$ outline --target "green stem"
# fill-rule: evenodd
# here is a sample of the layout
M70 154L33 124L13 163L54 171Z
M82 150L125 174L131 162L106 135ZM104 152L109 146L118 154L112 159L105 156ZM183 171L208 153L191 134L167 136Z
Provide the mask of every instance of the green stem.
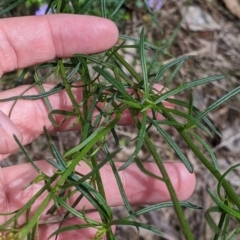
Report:
M238 195L235 192L232 188L230 184L224 179L222 179L222 175L202 153L198 147L194 144L192 140L187 134L187 133L178 129L177 129L179 133L184 140L188 145L194 153L200 160L203 164L215 177L218 181L222 180L222 185L231 202L234 203L240 210L240 203Z
M110 122L105 128L88 143L81 151L71 162L65 172L64 172L59 180L57 185L61 187L61 186L65 181L71 173L72 173L76 166L82 159L91 149L103 136L107 136L106 135L118 122L120 118L120 113L116 113L116 115L115 119Z
M138 83L142 82L142 80L138 73L130 66L131 65L127 63L121 55L116 52L115 51L114 55L117 59L129 72L137 81Z
M16 212L16 214L2 225L1 224L1 229L3 228L7 228L7 227L11 222L15 222L24 212L31 208L31 207L34 203L45 191L50 189L51 188L51 184L55 181L58 176L57 174L54 174L47 183L47 184L42 187L25 205L20 209Z
M60 74L61 74L66 91L71 101L75 111L78 115L79 121L81 124L82 127L83 125L83 121L82 114L80 110L79 105L76 100L72 91L71 87L68 82L67 80L67 76L66 75L64 66L63 61L62 59L59 59L58 62L60 70Z
M154 145L146 134L145 137L145 142L155 160L156 163L162 175L162 176L170 194L176 212L183 231L187 240L192 240L194 239L188 223L186 219L178 199L175 191L172 184L167 172L164 166L162 159L161 159L159 154L158 154Z
M234 203L240 210L240 203L239 198L228 182L224 179L222 179L222 175L215 167L204 155L198 147L194 144L192 140L185 131L184 131L180 128L176 127L177 132L178 131L182 138L188 145L194 153L208 170L212 173L218 181L222 180L222 185L226 193L230 199L232 203ZM176 122L175 118L169 113L165 111L164 110L163 114L168 120Z
M98 170L95 174L96 180L95 178L95 183L96 181L98 191L104 199L105 200L106 200L106 196L103 185L102 179L99 171ZM92 162L93 169L98 167L98 163L97 162L95 154L91 159L91 164ZM105 216L100 216L103 222L104 223L108 223L108 220L110 219L106 219ZM110 220L111 222L111 219Z
M52 191L43 201L39 207L38 207L36 212L35 212L34 216L32 216L30 221L28 223L26 227L25 226L23 231L21 231L21 233L20 240L24 240L31 230L32 229L34 229L34 227L37 223L42 213L48 205L51 200L54 193Z

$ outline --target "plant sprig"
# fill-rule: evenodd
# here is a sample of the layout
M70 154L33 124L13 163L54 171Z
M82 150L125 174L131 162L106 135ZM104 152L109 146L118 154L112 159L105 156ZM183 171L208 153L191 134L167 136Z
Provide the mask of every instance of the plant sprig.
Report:
M182 230L187 240L193 239L193 235L184 214L183 208L201 209L199 207L187 202L180 202L178 198L163 163L164 163L148 133L150 128L154 128L165 140L190 172L194 171L190 161L174 140L162 126L163 124L175 129L193 152L203 164L219 182L218 189L218 197L209 189L209 194L217 206L210 208L206 213L206 218L215 233L216 240L222 231L226 239L230 217L240 220L240 200L232 187L225 179L226 175L232 168L224 174L220 172L217 160L213 152L206 142L194 129L198 129L211 136L211 132L220 135L206 115L240 92L240 87L233 90L202 111L193 106L193 95L188 102L178 99L178 94L223 78L222 75L203 78L184 83L176 87L170 87L179 71L186 61L195 56L183 56L161 65L155 73L152 67L158 63L158 58L168 46L160 48L146 42L143 28L138 39L120 34L120 39L124 41L106 52L89 56L81 54L76 54L70 59L59 59L36 67L35 76L35 83L28 88L38 86L40 93L35 95L20 95L5 99L0 99L0 102L10 101L43 99L49 112L49 119L54 127L60 127L68 118L74 118L74 123L79 125L80 142L74 147L66 150L62 156L53 142L48 131L43 129L53 157L45 159L55 170L53 175L49 176L40 170L19 140L15 137L17 142L38 175L28 186L38 182L44 183L43 187L22 207L12 213L8 213L3 215L11 215L7 221L0 226L0 231L17 234L17 239L34 239L38 231L39 220L43 212L47 210L48 215L57 214L58 208L63 207L66 211L62 223L71 215L83 220L86 224L61 227L50 235L49 238L62 232L92 227L98 230L95 239L101 239L105 234L108 240L115 239L111 226L116 225L131 225L138 229L143 228L160 235L164 234L160 230L153 226L139 222L136 217L166 207L174 207ZM141 210L134 212L120 179L119 172L134 163L138 166L139 170L150 177L165 183L171 197L171 202L161 203L151 206L146 206ZM107 141L108 135L112 134L118 146L119 138L115 130L118 126L122 113L127 110L131 114L136 128L135 147L131 155L121 167L117 168L114 159L121 150L111 151ZM126 0L116 2L110 15L107 1L80 1L50 0L47 8L54 13L65 13L86 14L92 11L93 4L100 4L102 17L114 18ZM116 180L124 205L129 215L121 219L113 220L113 213L107 201L100 170L108 162ZM53 109L47 97L65 90L72 104L72 110ZM139 155L143 146L147 147L153 158L159 171L159 176L145 169ZM80 204L83 198L87 199L99 213L101 220L96 221L87 217L85 208L78 212L75 207ZM125 60L123 51L133 47L140 58L141 72L137 72L133 66ZM44 83L49 76L55 74L60 78L59 83L49 91L45 91ZM9 4L8 8L1 10L0 14L4 14L22 2L6 0L4 4ZM84 175L77 171L76 167L84 162L90 167L90 172ZM39 197L45 195L44 199L37 210L30 216L32 205ZM149 6L148 1L144 0L147 11L155 23L160 28L158 21ZM217 226L210 215L213 211L221 213L221 218ZM73 92L73 87L78 87L82 93L82 100L77 100ZM155 53L152 60L149 64L146 59L149 49ZM24 69L16 83L20 85L28 69ZM175 103L176 109L165 107L164 102ZM194 142L198 142L203 146L207 153L202 153ZM97 162L98 152L103 153L105 157L101 162ZM229 239L233 239L240 231L239 227L231 234ZM163 89L157 92L154 85L161 82ZM64 118L63 122L57 122L55 116L61 114ZM73 195L77 200L71 205L66 204ZM42 68L49 69L48 73L42 76ZM156 116L163 115L166 120L159 121ZM220 188L224 189L224 198L220 193ZM21 224L19 220L24 216L25 221ZM176 107L183 107L184 111L179 111ZM165 78L166 72L170 72L170 76ZM131 45L124 40L132 41ZM147 116L150 110L152 117ZM48 207L52 199L52 207ZM97 110L98 116L93 117Z

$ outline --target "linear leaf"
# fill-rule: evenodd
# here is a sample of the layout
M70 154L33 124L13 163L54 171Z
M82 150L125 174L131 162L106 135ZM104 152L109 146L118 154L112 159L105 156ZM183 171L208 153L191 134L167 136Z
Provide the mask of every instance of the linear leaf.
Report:
M95 139L96 136L100 134L98 133L101 133L104 128L102 125L101 127L100 127L93 132L90 136L81 143L75 147L71 149L64 154L64 158L68 157L69 156L70 156L76 152L80 151L83 148L90 142L94 139Z
M197 80L189 83L185 83L164 93L162 93L160 97L154 102L156 104L162 102L162 101L175 95L178 93L191 88L201 85L205 84L222 79L226 76L220 75L220 76L216 76L208 77L200 79Z
M18 0L16 1L12 1L13 3L6 7L5 7L1 10L0 11L0 15L4 15L3 14L8 12L15 8L22 3L26 1L24 0Z
M162 66L157 73L155 77L152 81L150 87L152 87L155 83L159 82L160 79L167 70L171 67L186 60L194 58L196 56L192 56L191 55L187 56L182 56L175 59Z
M168 87L173 80L176 75L179 71L185 61L186 60L183 60L179 62L176 67L172 73L169 77L167 81L164 83L164 87Z
M146 124L147 116L145 111L142 115L142 120L140 126L139 132L138 139L135 149L133 153L129 158L118 170L120 171L128 167L134 161L138 154L144 142L144 138L146 133Z
M95 1L96 0L87 0L89 1L85 1L85 5L83 5L81 10L79 14L84 14L90 9L91 9L92 6Z
M153 58L152 59L152 60L148 69L148 74L149 76L154 65L159 57L159 56L161 53L161 51L157 50Z
M149 86L148 81L147 69L146 62L145 52L144 43L144 28L142 28L140 36L140 58L142 70L143 79L144 95L145 98L148 99L149 91L148 84Z
M157 211L157 210L166 208L170 207L174 207L173 202L162 202L164 203L160 203L153 205L148 206L134 213L134 216L142 216L140 215L148 213L152 211ZM203 208L196 205L192 204L188 202L179 202L182 207L183 207L199 210ZM128 219L132 216L129 216L124 219Z
M14 139L17 143L19 147L25 155L26 156L28 160L36 171L41 174L42 174L42 172L35 163L31 157L30 157L25 148L21 143L15 134L14 136L13 134Z
M163 53L163 54L168 55L164 53L164 50L170 46L166 45L161 48L160 48L156 46L145 42L144 44L146 49L152 49L157 50ZM137 38L132 37L120 34L119 33L119 38L125 40L129 40L134 42L139 43L139 39Z
M207 115L207 114L215 109L231 98L233 97L240 92L240 86L234 89L230 92L225 95L216 101L206 109L202 112L195 118L200 119L202 118L202 117Z
M112 18L118 11L122 6L124 4L125 0L120 0L118 4L114 10L111 14L110 18Z
M205 123L217 136L221 137L221 134L220 133L215 127L209 119L205 116L202 119L203 123L204 121ZM186 108L188 108L188 102L187 102L180 100L169 98L165 100L171 103L173 103L177 105L182 106ZM193 111L196 116L198 114L202 112L197 108L194 105L193 107Z
M158 125L155 121L148 117L148 119L155 127L168 143L178 156L190 173L193 173L193 169L191 163L189 161L178 146L177 145L172 139L167 132Z
M21 99L26 100L35 100L45 97L47 97L54 94L59 92L64 89L64 88L65 87L60 84L59 84L50 90L46 92L40 94L32 95L17 96L13 96L8 98L2 99L0 99L0 102L5 102L15 100ZM35 84L37 84L36 82Z
M156 228L148 224L132 221L124 220L123 220L116 220L109 223L112 225L123 225L134 226L136 227L145 229L155 233L160 236L164 236L163 233Z
M199 136L195 133L191 131L188 132L193 135L205 148L209 154L212 160L213 164L218 171L219 171L219 168L218 163L216 157L214 153L208 144Z
M105 18L106 18L106 0L101 0L101 9L102 17Z
M145 5L147 9L147 10L151 17L153 22L154 22L161 33L163 33L163 31L159 23L159 20L157 19L149 6L149 4L147 0L144 0Z
M136 100L129 94L127 92L124 88L122 84L122 83L117 82L108 72L104 70L99 67L94 67L94 70L100 74L115 87L116 87L117 90L122 94L125 99L136 103Z
M139 169L145 174L151 177L152 178L159 179L157 180L163 181L164 179L154 174L146 169L141 161L138 157L135 157L135 162Z
M200 122L193 117L183 112L176 109L166 108L161 106L157 106L151 105L150 108L157 110L164 115L164 111L166 113L171 113L179 116L184 118L189 122L193 123L207 134L210 136L212 136L211 132ZM188 124L185 124L183 129L186 130L190 128ZM195 126L192 123L191 127ZM146 109L141 110L142 111Z
M220 208L217 206L212 207L208 208L204 215L206 220L208 224L215 234L219 233L220 231L219 227L217 225L214 221L210 214L211 213L220 213L222 212Z
M222 202L211 190L208 190L209 193L214 202L224 211L237 219L240 220L240 212L229 207Z

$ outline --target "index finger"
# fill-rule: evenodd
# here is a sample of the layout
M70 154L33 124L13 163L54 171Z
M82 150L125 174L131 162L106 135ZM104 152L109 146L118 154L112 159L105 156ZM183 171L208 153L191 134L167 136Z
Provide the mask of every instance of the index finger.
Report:
M112 21L102 18L90 16L86 16L66 14L51 14L53 15L35 16L19 17L3 19L0 20L0 76L6 72L51 60L57 57L69 57L76 53L90 54L100 52L108 49L116 43L118 36L118 31L116 26Z

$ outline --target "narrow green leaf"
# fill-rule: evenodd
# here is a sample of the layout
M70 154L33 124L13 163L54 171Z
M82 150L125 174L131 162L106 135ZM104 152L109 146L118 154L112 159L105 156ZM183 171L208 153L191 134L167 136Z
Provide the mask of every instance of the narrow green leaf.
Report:
M220 171L219 170L219 167L218 162L214 153L209 145L205 142L203 138L202 138L192 131L189 131L190 135L191 134L202 144L209 154L212 160L214 167L215 165L216 170Z
M36 171L40 174L44 174L42 172L35 163L31 157L30 157L25 148L21 143L15 134L14 136L13 134L14 139L17 143L19 147L27 158L28 160Z
M160 209L164 209L170 207L174 207L173 202L162 202L164 203L160 203L153 205L148 206L143 208L144 209L139 210L136 212L134 214L135 217L140 216L147 213L154 211L156 211ZM182 207L190 208L192 209L199 210L203 208L196 205L192 204L188 202L179 202ZM132 216L128 216L124 219L128 219Z
M102 17L105 18L106 18L106 0L101 0L101 9Z
M122 6L126 0L120 0L118 3L118 4L114 10L111 14L110 18L112 18L119 10Z
M82 7L81 12L80 10L80 14L84 14L91 9L92 6L95 1L96 0L87 0L89 1L85 1L85 3Z
M213 218L212 218L210 213L220 213L222 212L220 208L217 206L213 207L208 208L204 215L206 220L208 224L215 234L216 234L220 233L220 230L216 223L214 222Z
M85 198L89 201L98 212L101 217L105 219L104 221L110 221L108 220L112 218L112 213L110 208L101 194L94 189L91 185L85 182L75 186L78 191L83 194ZM76 181L77 180L80 178L77 178L76 174L72 174L74 175L70 175L70 179L71 178ZM64 172L66 173L68 170L68 169Z
M240 226L236 228L233 232L228 239L229 240L234 240L238 235L239 237L240 230ZM215 239L214 238L214 240L215 240Z
M190 173L193 173L193 169L191 163L189 161L175 142L164 129L161 128L155 121L148 117L149 122L151 122L155 127L158 131L164 138L175 152L180 159L183 163Z
M142 112L142 118L141 125L139 122L140 127L139 131L138 140L135 149L133 153L129 158L118 170L119 171L123 170L129 166L134 161L138 154L141 149L142 146L144 142L144 138L146 133L146 124L147 116L145 111L143 114Z
M191 93L189 101L188 114L188 115L193 116L193 94Z
M123 184L121 179L119 175L114 161L112 156L110 159L109 157L109 163L111 167L118 186L118 188L120 192L121 196L123 200L124 205L126 208L130 216L131 215L133 214L133 211L128 199L127 196L126 192L125 192ZM108 155L109 153L109 152L105 143L104 148L105 151ZM132 220L135 220L135 217L132 217Z
M184 127L184 125L180 123L168 120L156 120L154 121L158 124L164 125L178 127L176 128L183 129Z
M78 225L71 225L66 227L62 227L58 229L52 233L51 234L47 239L51 239L53 236L58 235L61 233L68 231L78 230L80 229L91 228L92 226L92 224L82 224Z
M50 90L46 92L40 94L32 95L16 96L11 97L3 99L0 99L0 102L5 102L15 100L21 99L26 100L35 100L50 96L63 90L64 88L65 87L60 84L56 86ZM37 84L36 82L35 85Z
M183 60L179 62L176 67L172 73L169 77L167 81L164 83L164 87L167 88L173 80L174 78L177 74L185 61L186 60Z
M152 49L157 50L166 55L168 55L164 53L164 50L169 46L167 45L160 48L156 46L145 42L144 44L146 49ZM139 43L139 39L137 38L132 37L125 35L119 34L119 38L123 40L129 40L134 42Z
M101 133L104 128L102 125L101 127L100 127L97 129L87 138L81 143L75 147L74 147L68 151L64 154L64 158L68 158L67 157L72 155L76 152L78 152L83 148L90 142L94 139L95 139L96 136L100 134L98 133Z
M119 139L117 134L114 127L113 129L112 127L111 132L115 142L116 146L119 147Z
M116 58L121 64L122 65L127 69L132 76L132 77L136 79L139 84L142 80L142 79L132 66L118 53L115 51L113 55L115 56L113 57L117 57Z
M160 94L162 95L153 103L157 104L168 98L169 98L177 94L178 93L191 88L201 85L205 84L222 79L225 76L221 75L219 76L215 76L203 78L189 83L185 83L164 93Z
M108 81L121 93L125 99L133 102L136 103L136 100L129 94L127 92L124 88L122 84L122 83L117 82L108 72L104 70L99 67L94 67L94 70L100 74Z
M85 153L86 155L92 147L104 136L117 124L120 118L120 114L118 113L116 113L115 119L111 121L100 133L95 136L93 140L88 143L75 157L68 166L67 170L63 173L58 183L60 185L64 183L65 181L75 168L79 161L85 157Z
M233 97L240 92L240 86L234 89L230 92L225 95L216 101L202 112L195 118L199 119L203 118L202 117L207 115L207 114L215 109L224 103L228 100Z
M37 84L37 86L39 89L41 94L44 94L45 92L45 88L44 90L43 84L41 80L42 79L39 79L37 72L36 70L35 72L34 79ZM47 108L50 113L53 109L52 108L52 106L48 98L49 97L43 97L43 101L44 101ZM52 115L50 114L48 115L50 120L54 127L58 127L58 125L56 121Z
M209 193L214 202L224 211L237 219L240 220L240 213L239 211L235 210L234 209L227 206L216 196L214 194L211 190L208 190Z
M56 109L52 110L49 114L56 115L61 115L72 116L76 117L79 115L76 113L71 111Z
M152 81L150 85L151 88L155 83L159 82L160 78L162 77L165 72L173 66L182 62L186 61L186 60L194 58L196 56L192 56L191 55L187 56L182 56L175 59L171 61L160 67L160 68L155 77Z
M205 123L217 136L222 137L220 133L215 127L209 119L205 116L202 119L203 123L204 121ZM169 98L165 100L171 103L173 103L177 105L182 106L186 108L188 108L188 102L183 101L175 99ZM200 113L202 112L197 108L194 105L193 108L194 116L195 116Z
M22 71L22 72L18 78L17 79L15 83L15 86L14 87L20 86L23 82L23 80L26 74L28 73L29 69L30 68L24 68Z
M53 156L56 160L58 164L65 168L67 167L65 162L62 157L62 156L55 145L52 141L50 136L45 126L44 128L44 133L46 137L48 144L49 145Z
M96 91L93 95L89 109L87 111L87 116L85 116L85 120L82 132L81 140L84 141L86 140L90 133L90 128L91 126L93 113L96 107L97 103L98 95L99 95ZM87 100L86 102L88 102Z
M6 13L11 11L11 10L15 8L22 3L26 1L24 0L18 0L16 1L16 0L11 2L13 2L12 4L8 3L11 5L5 6L4 7L4 8L0 10L0 15L2 15ZM2 3L5 4L5 2Z
M151 177L152 178L154 178L158 180L163 181L164 179L154 174L146 169L141 161L138 157L134 157L136 158L134 159L136 164L141 171L145 174Z
M64 207L67 211L71 213L75 216L83 220L85 219L85 218L82 213L81 213L70 206L62 199L58 197L56 197L58 201L58 203ZM89 223L93 226L102 226L102 223L89 218L87 218L88 223Z
M34 213L33 217L32 215L31 217L31 221L28 221L28 222L21 231L21 239L25 239L28 234L32 232L31 231L35 226L39 220L40 217L43 211L45 210L52 198L52 194L53 193L49 194L43 199L42 200L41 204L38 207Z
M148 224L132 221L122 220L115 220L110 223L110 225L123 225L134 226L136 227L145 229L155 233L156 234L160 236L164 236L163 233L156 228Z
M149 85L148 82L147 68L146 63L145 51L144 44L144 28L142 28L140 36L140 58L142 70L143 79L144 93L144 98L148 99L149 92L148 85Z
M161 54L161 51L157 50L155 54L154 53L154 57L153 57L149 67L147 71L147 74L150 75L151 73L151 71L154 65L158 59L160 54Z
M236 168L240 167L240 163L238 164L233 165L235 166L231 166L228 170L223 173L218 183L217 190L218 195L220 199L225 200L225 199L226 198L221 196L221 191L222 183L227 175L228 174L234 170Z
M109 161L121 151L121 149L117 149L117 150L108 155L107 156L107 157L100 162L97 166L93 168L90 172L86 174L78 180L75 179L73 180L77 180L76 181L69 183L64 184L63 187L63 188L67 188L82 184L84 182L91 178L91 176L93 176ZM61 170L60 168L59 170Z
M137 103L123 99L117 98L116 100L127 105L128 107L136 109L141 109L141 105L138 103Z
M214 240L220 239L219 238L219 237L221 234L222 231L224 236L224 233L222 229L224 227L224 223L226 223L225 219L226 221L226 218L230 215L228 215L224 212L220 210L221 214L219 221L218 226L217 226L219 230L219 232L215 233ZM222 238L225 239L227 238ZM218 206L217 207L218 209Z
M149 4L148 0L144 0L144 2L146 6L147 10L151 17L153 22L154 22L161 33L163 33L163 31L159 23L159 20L157 19L149 6Z
M166 108L162 106L151 105L148 107L157 110L163 115L167 113L171 113L177 115L186 119L187 121L188 122L195 123L195 125L196 126L200 128L202 130L208 135L212 137L212 135L210 131L200 122L193 117L183 112L176 109ZM189 129L189 126L186 122L183 129L185 130ZM191 128L194 127L194 125L192 125L191 124ZM145 108L142 110L140 111L146 110L146 108Z

